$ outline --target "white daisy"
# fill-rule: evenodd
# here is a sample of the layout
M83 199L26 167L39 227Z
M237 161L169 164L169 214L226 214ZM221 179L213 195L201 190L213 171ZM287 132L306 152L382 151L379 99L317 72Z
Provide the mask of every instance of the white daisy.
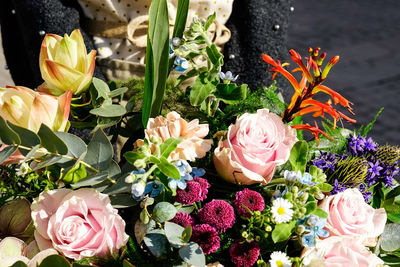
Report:
M289 258L286 254L286 253L280 251L276 251L272 253L269 262L271 266L272 267L290 267L292 264Z
M273 200L271 210L273 218L278 224L281 223L289 222L292 218L293 214L293 209L292 211L293 204L288 201L288 200L281 198L276 198L278 199Z
M16 174L19 176L23 177L27 174L28 174L31 169L30 168L28 164L29 163L23 162L25 163L22 163L18 169L15 170L17 170Z

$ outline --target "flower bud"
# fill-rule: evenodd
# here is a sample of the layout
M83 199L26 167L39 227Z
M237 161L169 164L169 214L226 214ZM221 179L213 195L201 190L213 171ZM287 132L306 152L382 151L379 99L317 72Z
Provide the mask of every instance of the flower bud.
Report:
M137 182L132 185L131 189L132 197L137 200L140 200L143 196L145 190L146 182L141 179L140 178Z
M305 192L300 196L299 200L301 203L305 203L308 199L309 195L307 192Z
M300 235L305 231L305 226L301 225L299 225L298 227L297 225L296 232L299 236Z
M249 234L245 231L243 232L241 233L243 234L241 234L243 238L247 239L249 236Z
M134 165L137 169L144 168L146 167L146 163L145 159L139 159L135 161L134 164Z
M272 231L272 227L269 225L268 224L265 228L266 233L267 232L271 232Z

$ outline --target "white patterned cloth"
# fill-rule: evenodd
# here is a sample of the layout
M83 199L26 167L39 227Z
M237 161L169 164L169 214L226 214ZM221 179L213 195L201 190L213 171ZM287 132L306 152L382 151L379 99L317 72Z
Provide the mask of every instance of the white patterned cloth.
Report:
M103 36L94 36L94 43L98 52L99 64L107 78L125 80L133 76L143 76L145 59L146 33L148 21L148 13L151 0L78 0L84 12L86 17L92 21L91 25L110 25L114 24L119 25L125 25L136 24L129 28L128 36L132 38L126 38L126 31L117 37L104 37L108 34L102 34ZM233 0L191 0L188 15L188 26L194 17L203 19L215 12L216 16L217 24L224 25L228 19L231 13ZM178 4L178 0L167 0L168 6L170 25L174 23ZM220 46L229 40L230 31L223 26L229 34L215 43Z

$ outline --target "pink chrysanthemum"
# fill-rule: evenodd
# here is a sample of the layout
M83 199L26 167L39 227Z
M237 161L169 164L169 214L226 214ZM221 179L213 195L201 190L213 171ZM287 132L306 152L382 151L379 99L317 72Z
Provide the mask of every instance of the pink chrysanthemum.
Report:
M216 251L217 251L220 246L220 238L216 229L208 224L201 224L193 227L192 235L191 237L191 241L196 242L202 248L203 252L207 255Z
M238 212L240 216L250 218L251 214L243 207L243 205L245 206L252 211L260 211L264 210L265 206L265 203L263 198L260 193L257 192L246 188L246 189L236 193L234 203L234 205Z
M182 204L192 204L195 202L200 200L201 194L201 187L200 183L193 181L187 181L186 184L186 188L182 190L180 189L177 190L177 193L175 197L175 201Z
M244 266L242 267L252 266L257 260L259 256L260 248L257 242L253 241L249 243L245 242L241 244L241 243L237 242L232 245L231 246L229 250L231 258L231 261L237 266Z
M235 216L233 207L227 202L222 200L213 200L208 203L199 211L198 216L201 223L208 224L216 228L217 232L223 232L227 229L232 227L235 221Z
M190 225L191 226L193 226L195 221L194 222L194 218L189 215L189 214L181 212L178 212L172 220L170 220L170 221L179 225L185 228Z
M207 197L208 192L208 188L210 188L210 185L206 179L198 177L194 177L194 179L193 180L197 182L201 185L201 193L200 200L202 201L206 199Z

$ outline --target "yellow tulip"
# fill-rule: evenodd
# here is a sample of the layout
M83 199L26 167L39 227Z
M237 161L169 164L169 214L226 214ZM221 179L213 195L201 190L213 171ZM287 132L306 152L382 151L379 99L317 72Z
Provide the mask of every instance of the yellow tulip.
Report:
M58 97L44 93L34 91L28 88L20 86L8 86L5 88L0 88L0 117L13 124L30 130L37 133L41 124L44 124L54 131L67 131L69 126L68 117L69 117L72 92L68 91Z
M45 82L38 88L39 91L46 92L55 95L60 95L67 91L72 90L74 95L79 95L89 87L95 66L95 59L96 51L94 50L87 54L83 38L79 30L77 29L72 32L69 37L66 33L63 37L53 34L47 34L42 42L39 61L41 74Z

